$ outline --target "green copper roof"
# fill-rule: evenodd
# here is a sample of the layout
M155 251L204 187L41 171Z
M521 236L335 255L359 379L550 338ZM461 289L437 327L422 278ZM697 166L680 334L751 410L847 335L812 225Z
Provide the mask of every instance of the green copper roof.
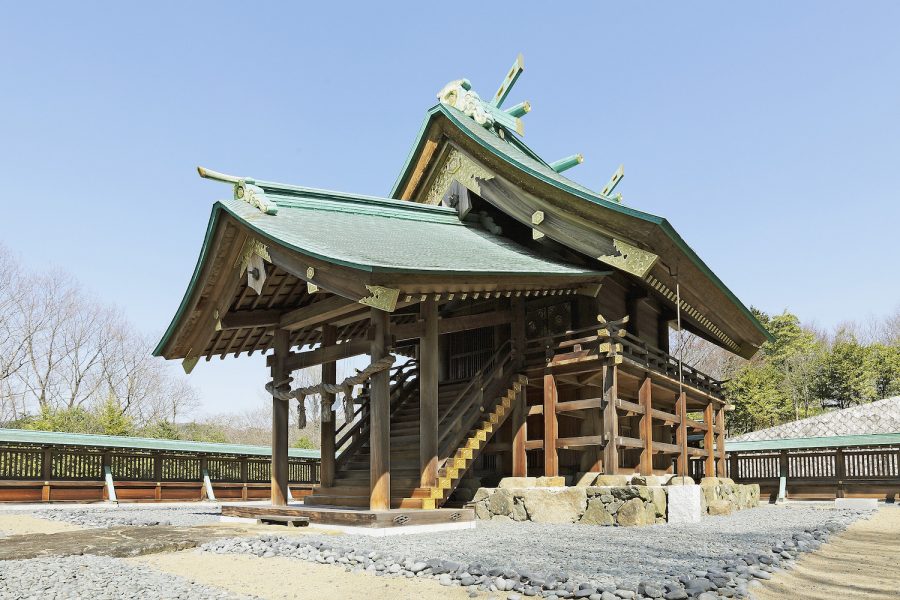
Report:
M743 452L764 451L788 449L804 449L842 447L888 445L900 445L900 433L875 434L800 438L790 439L762 440L748 441L726 441L726 449L730 452Z
M201 453L208 454L228 454L254 456L271 456L271 448L264 446L213 443L133 437L98 435L13 429L0 429L0 443L75 446L85 447L157 450L171 452ZM289 450L289 457L319 459L320 455L319 450L293 449Z
M564 191L610 210L657 225L706 277L714 283L768 340L773 341L773 337L748 309L687 244L665 218L624 206L567 178L553 169L512 132L505 130L505 140L490 130L484 127L454 108L439 104L429 110L416 141L409 154L402 170L391 191L391 197L396 198L428 129L431 120L438 115L443 115L482 147L516 168Z
M453 272L480 275L507 274L534 275L602 275L601 271L589 270L544 258L519 245L458 219L455 210L400 201L335 193L257 181L255 185L265 189L267 199L278 207L277 215L269 215L240 200L226 200L215 203L213 214L223 209L260 234L299 252L329 262L367 271L388 272Z

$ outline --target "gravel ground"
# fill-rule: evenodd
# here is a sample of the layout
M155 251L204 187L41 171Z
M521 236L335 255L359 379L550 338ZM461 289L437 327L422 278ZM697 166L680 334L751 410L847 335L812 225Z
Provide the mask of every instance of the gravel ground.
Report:
M237 596L227 591L194 583L184 578L162 572L140 565L133 565L117 559L85 555L60 558L46 558L0 562L0 600L19 600L90 599L95 600L118 599L182 599L189 600L224 599L232 600L250 598L246 596Z
M367 571L377 575L435 578L444 586L463 586L471 591L510 592L507 600L539 595L549 599L584 598L591 600L618 600L632 598L650 598L711 600L724 597L748 597L751 587L779 570L790 566L800 553L816 550L832 535L868 513L803 506L766 506L723 517L707 517L700 524L652 526L629 528L550 524L479 522L477 529L446 533L393 536L375 539L363 536L285 538L277 535L216 540L201 547L208 552L249 554L263 557L282 556L342 566L349 571Z
M68 508L42 509L28 512L33 517L65 522L87 528L102 528L120 526L139 526L162 525L191 526L218 523L221 515L219 507L198 507L194 506L176 507L161 507L149 505L145 507L114 505L92 508Z
M613 579L631 584L648 577L658 577L660 573L682 573L706 568L726 556L764 550L796 533L811 529L830 521L837 521L846 526L861 513L805 506L785 506L765 505L754 509L739 511L727 517L706 517L698 524L660 525L627 528L598 526L546 524L527 522L503 523L479 521L476 529L434 534L391 536L379 539L376 544L369 539L354 536L341 537L340 545L376 549L381 552L406 556L447 559L468 564L473 562L502 567L510 566L535 571L563 571L578 579Z

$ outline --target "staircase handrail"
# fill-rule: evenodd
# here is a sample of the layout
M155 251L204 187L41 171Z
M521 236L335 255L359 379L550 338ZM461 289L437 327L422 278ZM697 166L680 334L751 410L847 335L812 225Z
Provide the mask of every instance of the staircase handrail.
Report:
M440 433L438 445L443 455L448 441L457 442L464 438L470 428L480 415L492 406L499 399L492 394L506 367L512 362L513 356L510 340L505 340L494 352L481 369L474 374L467 385L461 390L445 412L439 424ZM452 440L448 437L455 431L460 440ZM477 384L479 394L473 393ZM478 411L470 410L477 404Z

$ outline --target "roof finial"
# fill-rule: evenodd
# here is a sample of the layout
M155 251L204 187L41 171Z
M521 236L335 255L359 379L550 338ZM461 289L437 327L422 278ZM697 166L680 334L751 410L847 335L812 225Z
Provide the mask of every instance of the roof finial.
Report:
M255 179L239 177L218 172L198 166L197 169L199 175L203 178L233 184L234 199L244 201L258 209L264 213L271 215L277 215L277 205L266 197L265 192L262 188L256 185Z
M612 192L619 183L624 178L624 165L620 165L604 188L600 191L602 196L609 197ZM622 194L616 194L615 196L610 198L616 202L621 203L622 199Z
M471 83L466 79L451 80L437 95L441 103L459 110L486 128L493 128L498 124L523 136L524 128L520 117L529 112L531 108L530 102L522 102L505 110L500 107L508 95L524 68L524 61L520 53L513 66L510 70L493 99L489 102L484 101L472 88Z

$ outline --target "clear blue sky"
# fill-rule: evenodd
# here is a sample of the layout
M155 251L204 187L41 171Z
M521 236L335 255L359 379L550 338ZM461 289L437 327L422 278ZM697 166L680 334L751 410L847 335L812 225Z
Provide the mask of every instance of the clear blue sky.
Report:
M524 140L549 160L581 151L586 162L566 175L598 190L621 162L627 175L620 188L628 205L665 217L743 301L769 311L791 310L827 328L844 319L886 314L900 302L897 232L900 215L900 6L895 2L690 2L548 3L509 4L387 3L317 3L301 9L296 4L180 3L12 3L5 5L0 38L0 172L3 184L0 238L36 270L54 265L72 272L89 290L120 306L142 330L161 333L176 309L195 264L212 203L229 193L227 187L198 179L196 165L245 176L376 195L387 195L436 92L449 80L467 76L482 95L490 97L518 52L524 53L526 69L509 102L532 101ZM257 403L266 374L256 357L201 364L191 377L203 393L206 410L239 410Z

